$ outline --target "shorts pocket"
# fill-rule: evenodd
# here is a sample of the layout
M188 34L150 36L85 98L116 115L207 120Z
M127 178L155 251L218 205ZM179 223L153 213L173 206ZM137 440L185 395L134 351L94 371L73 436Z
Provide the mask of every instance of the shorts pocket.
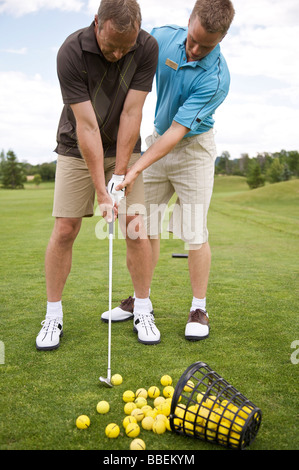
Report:
M198 135L197 137L197 141L201 146L208 154L213 161L215 161L217 157L217 150L214 137L213 131L211 130L206 133Z
M148 149L153 143L154 141L153 135L149 135L151 136L146 137L145 141L146 143Z

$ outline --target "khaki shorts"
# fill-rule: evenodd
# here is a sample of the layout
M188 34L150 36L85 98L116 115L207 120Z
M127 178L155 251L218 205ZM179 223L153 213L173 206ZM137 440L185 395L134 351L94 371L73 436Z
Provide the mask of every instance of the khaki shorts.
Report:
M179 142L175 148L167 155L153 164L143 172L147 215L147 234L154 238L161 234L162 228L165 224L165 218L162 226L163 215L170 218L167 230L173 232L174 236L191 245L200 245L208 241L207 216L213 189L215 161L217 155L213 129L203 134L186 138ZM160 137L155 131L146 141L149 147ZM173 207L168 206L169 201L176 192L177 200Z
M54 196L53 216L61 218L75 218L90 217L94 215L95 199L95 189L88 169L84 159L58 155L57 163ZM119 213L126 213L130 215L141 214L145 212L144 203L144 193L143 178L141 174L136 180L132 191L121 203L119 207ZM115 167L115 157L106 157L104 161L105 180L107 185L113 174ZM128 165L130 167L140 158L140 154L133 154Z

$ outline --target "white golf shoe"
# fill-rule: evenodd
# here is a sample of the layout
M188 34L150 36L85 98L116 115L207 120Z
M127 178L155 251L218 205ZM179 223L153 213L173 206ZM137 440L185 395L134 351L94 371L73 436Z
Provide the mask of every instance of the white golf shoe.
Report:
M36 348L39 350L53 350L58 348L60 344L60 337L63 335L62 320L58 318L54 319L46 319L41 322L42 327L36 339Z
M140 343L152 345L150 344L156 344L160 343L160 333L158 329L155 324L154 316L152 313L144 314L138 313L134 313L134 326L133 331L138 333L138 340Z
M116 307L111 310L111 321L114 322L119 322L126 321L132 319L133 319L134 315L133 316L134 304L134 298L130 296L128 298L121 301L120 305ZM109 310L105 312L101 315L101 317L102 321L107 322L109 321Z
M185 328L185 338L190 341L198 341L207 338L209 335L209 317L206 311L199 309L194 310L189 313L188 321Z
M134 297L129 296L128 298L121 301L120 305L116 307L111 310L111 321L114 322L122 322L133 319L134 317L133 310L134 312L134 301L135 301ZM105 322L109 322L109 310L104 312L101 316L101 320ZM151 312L153 315L153 308ZM151 307L152 309L152 304Z

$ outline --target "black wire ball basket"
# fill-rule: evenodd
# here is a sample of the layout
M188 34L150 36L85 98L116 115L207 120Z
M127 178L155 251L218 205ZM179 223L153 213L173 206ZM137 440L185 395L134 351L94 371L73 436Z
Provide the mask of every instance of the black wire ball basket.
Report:
M170 416L170 425L173 432L223 446L232 449L242 450L251 445L257 434L261 424L262 415L261 410L207 365L202 362L197 362L186 369L177 384L173 395Z

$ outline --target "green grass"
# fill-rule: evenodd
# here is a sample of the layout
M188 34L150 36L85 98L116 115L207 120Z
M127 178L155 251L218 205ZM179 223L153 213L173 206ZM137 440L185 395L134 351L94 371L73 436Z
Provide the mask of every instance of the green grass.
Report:
M151 297L155 310L156 322L162 334L161 344L154 346L145 346L138 343L130 322L112 325L112 373L120 373L124 379L123 384L112 389L104 389L97 378L107 372L107 326L100 321L100 315L108 306L108 240L99 241L94 234L99 217L85 220L74 248L73 267L64 292L64 335L59 350L46 353L35 351L35 338L45 313L44 254L53 225L52 210L53 185L42 184L39 188L29 186L23 191L0 191L1 229L1 298L0 339L5 345L5 363L0 366L0 450L82 450L128 450L130 441L120 425L124 416L122 396L123 390L158 385L161 376L167 372L177 382L187 367L197 361L204 361L261 409L263 414L262 426L250 449L256 450L275 449L283 450L298 449L298 365L291 362L292 342L299 339L298 324L298 291L299 179L250 191L244 179L237 177L217 177L209 217L210 242L213 255L207 305L211 321L210 338L199 343L185 342L184 330L191 299L187 260L171 258L173 252L183 252L185 246L178 240L161 240L161 255L152 285ZM225 449L218 446L168 432L160 437L144 429L140 436L145 440L148 450L187 450L192 451ZM114 240L113 306L134 292L126 267L125 241ZM118 422L122 434L116 440L105 438L104 429L109 422ZM88 414L91 420L91 427L83 432L75 428L75 421L79 414ZM101 416L96 411L96 404L102 399L109 400L111 407L109 414Z

